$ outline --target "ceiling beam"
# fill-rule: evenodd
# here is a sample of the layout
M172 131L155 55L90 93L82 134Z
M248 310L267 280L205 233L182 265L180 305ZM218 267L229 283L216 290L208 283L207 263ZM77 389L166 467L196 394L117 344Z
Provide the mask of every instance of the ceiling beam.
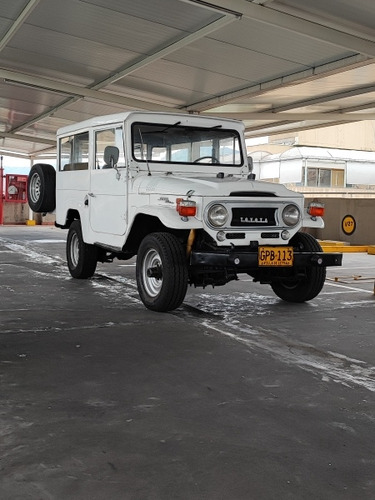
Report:
M266 6L256 4L247 0L214 0L210 2L203 1L202 3L227 9L237 12L242 16L265 24L275 26L310 38L328 43L333 46L340 47L353 52L362 54L375 59L375 42L345 32L345 27L341 30L328 27L316 22L309 21L300 17L271 9ZM193 0L198 4L200 1Z
M158 50L148 56L140 58L132 63L121 67L104 79L86 87L89 89L98 91L108 85L112 84L121 79L146 66L206 36L238 19L238 17L227 13L217 20L210 23L202 28L179 39ZM12 132L19 131L32 125L82 98L84 96L78 95L66 99L61 103L41 114L13 129ZM128 101L129 105L132 101L135 108L142 108L140 100ZM151 110L155 110L151 104L144 102L143 109ZM168 111L179 111L174 108L168 107L163 107ZM156 110L162 110L163 106L158 106Z
M344 59L305 70L250 86L211 98L185 107L186 111L196 112L200 112L230 103L238 101L242 99L262 95L275 90L296 85L302 82L306 82L324 78L342 72L347 71L375 63L371 60L361 55L355 55Z
M19 141L23 141L41 144L45 144L51 146L56 146L56 141L35 136L31 136L19 134L15 134L10 132L0 132L0 138L4 138L11 139Z
M370 86L356 87L351 89L340 92L329 94L322 95L315 98L297 101L286 105L278 106L272 108L272 112L281 112L302 107L325 103L356 96L375 92L375 84Z
M238 19L240 18L238 16L226 14L217 20L192 33L191 33L156 51L151 55L141 58L137 61L127 65L118 70L107 78L95 84L92 88L97 89L115 82L148 65L202 38L220 29Z
M271 123L267 126L277 125L280 121L285 122L318 121L325 122L325 121L329 122L337 120L343 122L351 122L369 120L375 120L375 112L363 113L350 113L352 114L336 112L330 113L316 113L312 112L308 113L291 113L285 112L281 113L263 112L255 113L257 112L240 112L224 113L216 112L212 113L208 112L203 115L215 116L215 117L236 119L244 121L274 121L274 124Z
M345 23L344 25L339 21L339 17L326 12L325 11L324 22L324 26L359 37L360 38L368 40L375 41L375 34L370 32L366 27L356 23ZM285 3L279 4L278 3L271 6L275 10L297 17L301 17L301 9L299 9L297 3L295 7ZM320 9L316 9L313 4L311 11L303 9L302 17L306 20L317 24L321 24L322 20ZM260 0L262 4L262 0Z
M0 53L8 43L19 29L30 14L40 1L41 0L30 0L20 14L5 34L0 41Z
M173 108L159 104L147 102L138 99L127 97L112 93L100 91L60 81L34 75L31 75L18 72L0 69L0 77L5 83L14 84L20 84L30 88L49 90L53 92L57 92L74 97L86 97L104 102L113 103L130 107L137 109L142 109L160 111L171 111Z
M54 114L60 109L62 109L71 104L79 100L80 100L79 97L70 98L66 99L59 104L50 108L46 111L35 116L34 117L11 129L10 132L13 133L17 132L29 127L45 118L47 118L53 114Z
M276 127L280 127L280 125L285 125L285 127L281 129L279 128L273 128L272 124L267 125L269 126L257 127L250 127L246 128L245 133L246 138L252 138L269 136L291 134L296 133L302 130L309 130L320 129L323 127L328 127L340 125L346 122L339 122L335 121L322 124L323 123L319 123L311 124L307 122L302 125L300 121L297 125L297 122L294 127L293 124L287 122L284 124L278 123Z

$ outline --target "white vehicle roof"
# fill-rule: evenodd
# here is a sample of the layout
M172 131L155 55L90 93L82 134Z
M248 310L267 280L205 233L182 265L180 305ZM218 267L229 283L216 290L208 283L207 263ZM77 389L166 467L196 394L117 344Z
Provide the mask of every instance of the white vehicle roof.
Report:
M186 125L213 126L220 124L224 124L229 128L233 128L239 131L244 131L244 126L242 122L235 120L207 116L178 113L133 111L95 117L87 120L63 127L57 130L57 136L65 136L76 132L80 130L86 130L89 128L108 125L123 122L131 117L133 121L138 120L154 123L174 123L178 121Z

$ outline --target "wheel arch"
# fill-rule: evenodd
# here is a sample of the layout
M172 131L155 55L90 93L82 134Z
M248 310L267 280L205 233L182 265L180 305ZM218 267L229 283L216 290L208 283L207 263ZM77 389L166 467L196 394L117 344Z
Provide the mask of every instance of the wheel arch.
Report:
M186 243L189 234L190 228L186 229L173 229L166 227L158 217L147 214L139 213L134 219L128 234L123 250L130 253L136 254L142 241L148 234L156 232L163 232L173 234L183 243Z
M74 220L81 220L81 216L78 210L76 209L69 209L66 214L65 220L65 224L60 224L56 223L55 225L60 228L63 229L69 229Z

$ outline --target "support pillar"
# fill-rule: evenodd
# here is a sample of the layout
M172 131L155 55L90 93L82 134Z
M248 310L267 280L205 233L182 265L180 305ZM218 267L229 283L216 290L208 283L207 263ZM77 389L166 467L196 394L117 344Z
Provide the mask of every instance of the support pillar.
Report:
M3 225L4 209L4 200L5 199L4 192L4 177L3 160L3 156L1 156L0 159L0 225Z

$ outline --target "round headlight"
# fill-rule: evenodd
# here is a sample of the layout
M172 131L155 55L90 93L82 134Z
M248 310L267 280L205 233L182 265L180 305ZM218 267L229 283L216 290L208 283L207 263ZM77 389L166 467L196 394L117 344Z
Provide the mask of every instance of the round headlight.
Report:
M283 209L282 216L283 222L288 226L293 226L297 225L300 220L300 212L299 208L295 205L293 204L289 204Z
M220 227L224 226L227 221L228 217L228 212L226 208L222 205L220 204L215 204L210 207L207 214L207 217L210 224L215 227Z

